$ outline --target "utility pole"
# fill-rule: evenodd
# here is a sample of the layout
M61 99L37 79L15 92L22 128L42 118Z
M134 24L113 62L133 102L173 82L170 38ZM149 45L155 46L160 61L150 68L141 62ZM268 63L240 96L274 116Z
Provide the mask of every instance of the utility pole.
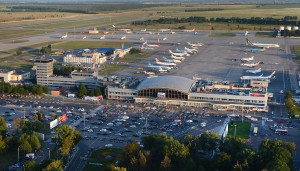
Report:
M18 148L18 162L19 160L19 151L20 145Z
M48 147L49 155L49 161L50 159L50 149Z
M24 109L24 120L25 118L25 107Z
M238 125L234 125L235 129L234 134L234 139L236 136L236 126Z

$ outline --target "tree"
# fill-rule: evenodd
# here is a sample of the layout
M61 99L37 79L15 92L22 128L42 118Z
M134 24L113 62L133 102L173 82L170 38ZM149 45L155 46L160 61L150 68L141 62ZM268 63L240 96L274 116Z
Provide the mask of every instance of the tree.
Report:
M219 170L223 170L226 171L226 170L230 171L232 167L231 162L231 156L226 153L222 152L221 154L216 156L215 159L216 166Z
M8 129L6 123L5 119L4 118L0 116L0 133L4 138L6 135L6 133Z
M32 134L29 139L29 142L32 148L32 150L36 150L40 149L41 146L40 141L38 135L39 134L34 133L36 134Z
M14 128L17 133L19 128L20 128L21 124L21 118L15 118L13 121L13 128Z
M44 171L63 171L63 164L60 160L56 160L52 162L47 166L47 167L42 170Z
M22 54L22 50L20 49L19 48L16 52L16 55L19 56Z
M24 164L24 169L27 171L36 171L38 168L38 166L36 162L34 161L29 161Z
M43 93L45 94L49 94L49 88L46 86L44 86L43 89Z
M55 131L56 136L57 134L58 140L61 143L63 143L63 142L67 137L72 135L74 131L74 129L69 126L71 125L61 125L57 127Z
M98 88L96 90L95 96L99 96L102 95L101 90L98 86Z
M38 95L42 95L44 91L42 86L38 86L37 93Z
M3 138L0 134L0 154L5 154L7 151L7 145L3 139Z
M20 151L26 153L32 152L32 148L28 141L25 141L21 143L20 147Z
M85 86L81 84L80 83L77 95L78 97L82 97L87 94L87 90Z
M164 169L167 170L165 169L170 169L171 165L171 161L167 155L166 155L162 161L161 162L160 168Z
M146 162L147 162L146 158L141 150L140 152L139 150L138 159L139 157L138 161L140 166L140 170L144 170L146 166Z
M95 96L95 89L91 89L90 94L90 96Z

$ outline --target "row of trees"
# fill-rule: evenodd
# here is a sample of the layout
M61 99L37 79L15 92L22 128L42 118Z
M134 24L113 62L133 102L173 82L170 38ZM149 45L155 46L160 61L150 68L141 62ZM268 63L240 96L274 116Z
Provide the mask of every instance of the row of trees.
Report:
M49 160L45 160L40 164L38 164L34 161L30 161L25 163L24 166L24 170L29 171L63 171L63 163L59 160L55 160L53 161Z
M147 25L164 24L168 24L185 23L189 23L193 22L197 23L210 22L214 22L219 23L217 22L226 23L246 24L250 24L269 25L299 25L299 24L296 20L290 21L292 20L287 20L284 18L280 19L276 19L271 17L263 18L259 17L243 18L236 17L228 18L220 17L222 18L212 18L208 19L204 17L190 17L188 18L161 18L156 20L136 21L132 22L132 25Z
M31 94L36 95L42 95L43 93L48 94L49 92L49 88L46 86L40 86L28 84L16 85L12 85L8 83L4 82L0 82L0 94L3 95L27 95Z
M222 11L225 9L219 8L198 8L196 9L189 9L184 11L187 12L191 12L206 11Z
M102 95L101 88L99 87L96 89L92 88L88 94L88 91L85 85L82 84L81 83L77 89L77 86L73 87L71 87L71 90L76 90L78 91L77 96L78 97L82 97L86 95L93 96L100 96Z
M294 118L296 115L300 116L300 113L299 108L295 103L295 102L292 98L292 94L289 90L287 93L286 91L285 98L285 104L287 111L288 114L290 118Z
M290 37L294 36L295 37L300 37L300 30L290 30L292 31L288 30L281 30L281 36L285 36Z
M45 47L42 47L41 49L41 53L46 54L50 53L52 51L52 47L53 46L49 45Z
M242 170L248 171L255 170L283 170L287 171L291 170L293 162L292 152L295 151L295 143L284 143L280 141L271 141L266 139L262 142L258 151L251 149L248 141L239 138L227 137L223 142L215 133L205 133L200 136L201 137L188 135L184 136L181 142L175 140L163 134L154 134L142 137L142 142L145 148L142 148L135 142L130 143L124 148L121 161L119 166L131 170L202 170L223 170L221 171Z

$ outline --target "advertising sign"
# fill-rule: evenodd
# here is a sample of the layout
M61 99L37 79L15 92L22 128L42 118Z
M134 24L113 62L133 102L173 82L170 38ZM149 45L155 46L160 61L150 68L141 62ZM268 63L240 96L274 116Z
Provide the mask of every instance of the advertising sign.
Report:
M65 123L67 116L66 118L66 114L60 117L59 118L59 124L63 123L64 121Z
M58 124L58 119L56 119L50 122L50 129L51 129L55 128Z

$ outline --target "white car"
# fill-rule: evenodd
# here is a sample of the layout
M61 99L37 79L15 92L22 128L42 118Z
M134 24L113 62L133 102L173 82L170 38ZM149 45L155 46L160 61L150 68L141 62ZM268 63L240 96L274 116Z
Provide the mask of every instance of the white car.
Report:
M110 144L106 144L105 147L112 147L114 145Z
M136 125L130 125L130 128L136 128Z
M55 107L51 106L50 105L49 109L53 109Z
M61 110L57 110L57 113L61 113L62 111Z
M113 126L115 124L111 123L108 123L107 126Z
M93 130L91 129L89 129L88 132L93 132Z

